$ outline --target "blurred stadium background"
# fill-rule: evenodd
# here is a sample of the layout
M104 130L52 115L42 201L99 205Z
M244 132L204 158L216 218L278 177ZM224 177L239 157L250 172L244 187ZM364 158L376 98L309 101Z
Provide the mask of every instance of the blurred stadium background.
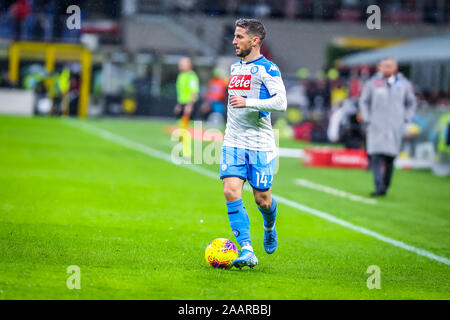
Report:
M190 56L201 83L200 96L205 97L210 79L216 76L227 79L230 63L236 60L231 43L235 18L243 16L260 17L267 26L269 33L262 50L266 57L275 61L281 69L287 90L289 109L286 115L274 115L274 124L284 134L296 139L321 143L338 142L353 148L363 148L363 136L354 116L358 110L357 101L363 82L374 73L377 61L386 55L399 59L400 69L413 83L420 103L411 133L396 166L431 168L435 152L448 153L448 140L442 133L450 102L450 2L443 0L358 1L354 0L216 1L186 0L116 0L103 3L95 1L3 0L0 9L0 112L81 116L86 117L117 116L139 116L172 117L176 98L175 80L178 72L177 65L180 56ZM374 3L382 9L381 30L370 30L366 27L367 7ZM65 11L71 4L81 7L81 29L69 30L65 25L70 14ZM343 107L345 116L340 122L338 135L327 132L332 114ZM209 114L201 109L202 99L197 102L194 119L208 119ZM225 114L220 112L209 119L217 125L223 123ZM441 174L447 173L448 169L440 167L434 170ZM12 10L15 4L22 9Z
M0 295L4 298L202 298L333 298L427 298L448 299L449 214L448 207L450 160L450 0L404 0L382 1L332 0L111 0L107 1L67 0L0 0L0 182L1 239L0 244ZM271 116L280 137L280 170L274 189L277 194L318 210L329 212L344 220L441 255L424 258L421 249L403 250L358 233L297 212L284 202L279 224L285 247L280 245L279 256L261 259L261 273L215 273L207 268L202 256L205 245L220 234L231 239L220 182L197 177L199 172L211 177L219 168L201 164L196 173L165 163L159 151L169 155L174 144L167 131L175 127L176 82L179 58L189 56L200 79L200 99L196 102L193 120L202 120L205 127L224 129L226 110L215 112L202 108L211 89L210 79L228 79L230 64L237 60L232 45L235 19L239 17L258 17L269 31L261 52L279 66L287 89L288 112ZM395 163L398 172L391 195L383 200L367 199L372 183L364 150L364 131L357 119L359 95L364 81L374 73L377 61L386 56L397 58L400 70L413 84L419 105ZM65 287L65 265L80 263L89 289L72 295ZM377 293L366 291L364 271L374 262L387 272L386 289ZM381 29L369 30L366 25L369 4L381 7ZM81 29L67 29L68 7L76 4L81 10ZM253 281L239 293L233 288L236 281ZM325 152L339 152L333 163L321 156ZM25 275L34 276L43 283L30 285ZM253 231L262 223L254 211ZM282 289L266 286L269 281L278 281ZM186 200L173 202L186 192Z

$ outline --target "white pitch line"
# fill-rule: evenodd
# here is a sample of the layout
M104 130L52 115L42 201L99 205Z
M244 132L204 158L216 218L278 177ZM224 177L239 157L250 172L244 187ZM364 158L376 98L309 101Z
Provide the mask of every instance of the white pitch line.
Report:
M295 178L294 183L300 186L323 192L344 198L348 199L352 201L360 202L368 204L373 204L371 205L377 204L376 200L356 195L337 189L327 186L315 183L305 179L296 179Z
M450 266L450 259L435 254L429 251L409 245L401 241L396 240L380 234L363 227L358 226L327 213L290 200L279 195L273 194L278 202L299 210L313 215L320 218L374 238L404 250L409 251ZM169 162L175 165L172 161L170 155L139 143L133 141L121 136L87 123L80 123L79 120L68 120L66 123L102 138L133 150L135 150L155 158ZM211 178L218 179L220 175L196 165L182 165L183 167L194 171ZM251 192L251 188L246 185L244 190Z

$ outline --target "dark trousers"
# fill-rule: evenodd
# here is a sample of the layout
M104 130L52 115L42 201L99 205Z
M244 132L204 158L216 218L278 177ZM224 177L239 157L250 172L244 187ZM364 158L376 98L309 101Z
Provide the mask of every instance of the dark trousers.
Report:
M372 154L371 157L371 167L373 172L373 176L375 188L375 191L383 193L387 191L390 185L392 177L393 171L393 164L395 157L387 155L379 154Z
M20 19L14 19L14 40L19 41L21 40L22 28L22 20Z

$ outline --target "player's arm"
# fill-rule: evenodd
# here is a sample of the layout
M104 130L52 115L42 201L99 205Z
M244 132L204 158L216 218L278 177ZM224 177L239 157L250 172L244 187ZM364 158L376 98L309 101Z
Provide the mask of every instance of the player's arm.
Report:
M405 115L405 121L407 122L411 122L414 116L417 106L417 99L416 99L412 85L409 83L407 83L407 89L405 101L405 106L406 110Z
M186 104L185 109L185 113L190 115L193 111L194 105L198 98L199 90L199 80L197 76L193 75L189 81L188 85L191 92L191 97L190 101Z
M245 106L249 108L262 111L273 112L283 112L287 110L287 105L286 90L279 71L278 68L275 69L271 67L268 72L267 72L262 75L262 80L264 84L268 90L271 98L265 99L251 99L253 98L246 99Z
M198 75L193 75L189 82L189 87L191 92L191 99L189 103L189 104L193 104L197 101L199 92L199 80L197 76Z
M368 123L370 122L370 107L372 92L372 84L370 79L364 86L359 99L359 106L361 114L362 120L363 122Z
M285 95L279 94L274 94L271 98L267 99L249 99L239 96L231 96L229 101L233 108L249 108L257 110L272 112L284 112L287 107L287 103Z

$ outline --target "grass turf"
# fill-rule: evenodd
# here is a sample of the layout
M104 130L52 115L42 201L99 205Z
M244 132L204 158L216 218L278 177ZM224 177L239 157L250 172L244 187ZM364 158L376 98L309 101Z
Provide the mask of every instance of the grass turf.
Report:
M255 270L216 270L209 267L204 260L204 249L211 240L218 237L234 238L229 227L221 182L108 141L68 124L67 119L51 118L26 118L1 116L0 125L0 299L450 299L450 267L281 204L278 209L277 228L280 240L276 254L265 255L262 244L262 219L250 192L244 192L243 198L250 216L252 239L260 264ZM448 196L450 192L449 179L436 177L424 171L396 171L391 192L386 199L380 199L376 205L363 204L294 185L293 178L302 178L364 196L372 190L371 174L357 170L315 169L301 167L298 159L281 158L273 189L275 193L393 238L446 257L450 256L449 217ZM90 124L169 154L174 144L162 130L173 122L139 120L104 120L88 120ZM366 285L367 267L375 264L381 268L381 290L369 290ZM66 285L68 265L78 265L81 270L81 290L69 290ZM202 166L217 173L219 167L215 164ZM281 146L293 144L280 140Z

